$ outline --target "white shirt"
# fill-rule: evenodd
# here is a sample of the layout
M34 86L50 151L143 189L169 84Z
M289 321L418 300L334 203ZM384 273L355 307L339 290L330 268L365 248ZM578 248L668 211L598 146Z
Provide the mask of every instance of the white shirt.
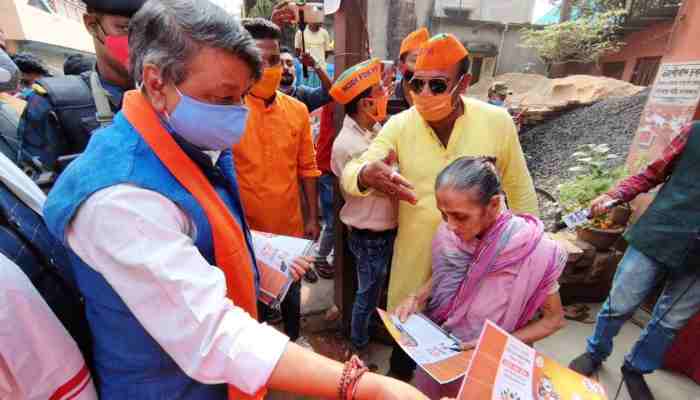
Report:
M97 400L97 395L82 355L75 342L21 269L9 259L0 253L0 399L25 400L67 399L86 400Z
M331 51L331 39L329 33L325 28L321 27L318 31L314 32L308 27L304 30L304 43L306 52L310 54L321 68L326 68L326 52ZM302 33L299 29L295 35L295 49L302 49Z
M67 231L67 242L81 259L101 274L122 299L146 330L175 361L184 372L193 379L206 384L229 383L249 394L254 394L266 383L285 349L289 339L271 327L258 322L226 297L226 281L222 270L209 264L194 245L194 225L186 213L170 200L156 192L133 186L121 184L104 189L90 196L79 209Z
M83 357L76 343L20 268L8 258L0 253L0 399L45 400L54 395L60 400L71 398L78 400L89 400L98 399ZM4 155L0 153L0 180L22 201L40 215L46 198L42 191L13 163Z
M340 212L340 218L342 222L351 227L358 229L365 229L379 232L397 228L398 208L397 201L376 191L364 197L354 196L342 191L345 202ZM377 131L366 130L359 126L356 121L349 116L345 116L342 128L334 142L331 157L331 169L336 176L340 177L346 164L353 159L359 157L365 152L376 135Z

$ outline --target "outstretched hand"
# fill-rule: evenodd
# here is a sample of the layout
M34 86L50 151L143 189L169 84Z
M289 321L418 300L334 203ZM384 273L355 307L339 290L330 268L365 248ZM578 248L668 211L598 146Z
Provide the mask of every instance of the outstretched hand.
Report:
M390 197L396 198L414 205L417 203L417 197L412 184L390 166L396 162L396 153L392 150L384 160L370 163L365 166L360 173L359 182L361 186L374 189Z

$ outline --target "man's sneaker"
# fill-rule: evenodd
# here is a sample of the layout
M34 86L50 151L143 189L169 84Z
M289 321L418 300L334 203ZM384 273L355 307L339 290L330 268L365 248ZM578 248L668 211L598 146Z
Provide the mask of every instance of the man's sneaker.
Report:
M312 266L305 274L303 278L309 283L312 284L317 283L319 279L317 274L316 271L315 271Z
M628 392L631 399L638 400L654 400L654 397L642 374L632 370L623 365L621 368L622 375Z
M311 343L307 337L305 336L301 336L294 342L298 345L304 348L309 350L314 351L314 349Z
M586 352L575 359L569 364L569 368L585 376L589 377L599 370L601 366L601 362L594 360L590 353Z

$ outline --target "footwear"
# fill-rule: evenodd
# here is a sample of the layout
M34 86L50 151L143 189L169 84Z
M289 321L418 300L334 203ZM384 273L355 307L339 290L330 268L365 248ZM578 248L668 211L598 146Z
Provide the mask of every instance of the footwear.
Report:
M594 358L587 352L574 359L569 365L569 368L585 376L589 377L591 376L600 369L602 363L593 359Z
M313 284L317 282L318 282L319 278L316 272L313 268L310 268L303 277L308 283Z
M282 316L280 311L276 309L270 309L267 313L265 321L270 325L277 325L282 323Z
M333 266L328 263L328 262L324 260L318 261L318 260L313 264L320 277L324 279L333 279L335 272Z
M309 340L306 336L301 336L294 342L298 345L304 348L309 350L314 351L314 350L313 346Z
M356 346L351 343L350 348L350 356L357 355L369 370L371 372L376 372L378 369L378 365L374 363L370 362L369 345L360 348Z
M627 390L631 399L638 400L654 400L654 397L642 374L632 370L623 365L621 370Z

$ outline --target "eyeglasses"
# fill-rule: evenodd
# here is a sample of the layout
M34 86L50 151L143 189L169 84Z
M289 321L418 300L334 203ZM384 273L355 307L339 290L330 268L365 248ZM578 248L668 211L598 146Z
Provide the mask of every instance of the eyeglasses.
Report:
M421 93L426 85L427 84L433 94L441 94L447 91L448 87L449 79L445 78L439 78L423 79L415 77L410 80L409 84L412 91L416 93Z

